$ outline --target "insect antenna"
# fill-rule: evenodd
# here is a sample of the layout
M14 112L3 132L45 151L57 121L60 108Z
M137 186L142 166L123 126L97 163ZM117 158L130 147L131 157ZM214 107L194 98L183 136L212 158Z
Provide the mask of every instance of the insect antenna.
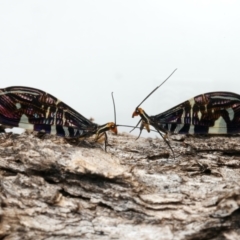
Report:
M177 67L163 82L152 91L147 95L144 99L136 108L136 109L150 96L160 87L172 76L177 69Z
M133 128L133 126L127 125L116 125L118 128L118 126L122 127L126 127ZM151 129L151 131L155 132L159 132L158 131ZM140 129L140 127L135 126L134 129L136 128ZM132 131L132 130L131 129L131 131Z
M113 104L114 110L114 122L116 125L116 110L115 103L113 95L113 92L111 93L112 97Z

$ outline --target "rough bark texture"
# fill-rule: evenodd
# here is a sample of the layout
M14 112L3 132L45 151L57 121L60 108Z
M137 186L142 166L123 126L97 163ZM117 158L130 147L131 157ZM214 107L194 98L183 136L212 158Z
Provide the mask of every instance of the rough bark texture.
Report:
M108 134L109 142L112 146L107 148L108 152L104 152L102 143L91 143L83 142L78 145L71 145L62 138L45 136L41 139L32 134L11 135L2 133L0 137L0 163L1 185L0 198L1 204L0 217L0 239L61 239L143 239L240 239L240 146L238 137L205 137L199 138L189 137L183 138L176 136L170 141L176 156L175 160L163 141L159 139L141 138L135 142L135 137L124 133L117 136Z

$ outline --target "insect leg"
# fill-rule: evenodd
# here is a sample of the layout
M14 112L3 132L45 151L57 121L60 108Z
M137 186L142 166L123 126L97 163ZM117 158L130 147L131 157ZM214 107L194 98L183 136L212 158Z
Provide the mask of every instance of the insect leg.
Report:
M175 155L173 150L170 144L165 136L167 135L163 136L162 133L158 130L156 129L165 142L168 146L172 152L173 154L174 159L175 159Z
M136 126L129 132L131 132L137 128L140 123L141 123L142 119L140 119Z
M147 131L150 132L149 124L147 123L143 120L142 119L141 126L138 128L140 129L140 133L136 140L140 137L141 134L143 129L146 128Z
M135 139L138 140L141 135L142 131L142 128L140 128L140 132L138 137Z
M108 138L106 132L104 132L105 138L105 152L107 152Z
M112 145L108 144L108 137L106 133L107 132L102 132L101 134L97 134L97 135L94 140L96 143L98 139L100 139L104 134L105 136L105 141L104 139L105 147L105 152L107 152L107 148L106 150L107 146L111 146Z

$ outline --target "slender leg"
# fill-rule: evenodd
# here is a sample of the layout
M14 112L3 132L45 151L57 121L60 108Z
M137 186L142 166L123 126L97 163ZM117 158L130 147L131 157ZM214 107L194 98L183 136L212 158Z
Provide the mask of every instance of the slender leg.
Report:
M136 126L129 132L131 132L136 129L142 120L143 119L140 119Z
M135 139L138 140L141 135L142 131L142 128L140 128L140 131L138 137Z
M107 152L108 140L108 138L106 132L104 132L105 138L105 152Z
M157 130L160 135L168 146L169 147L173 154L174 159L175 159L175 155L173 150L169 142L166 137L167 134L166 134L163 136L161 132L158 130Z
M95 141L96 141L102 137L104 134L105 136L105 141L104 139L105 145L105 152L107 152L107 146L111 146L112 145L108 144L108 137L106 133L107 132L104 132L102 133L98 136L96 137Z

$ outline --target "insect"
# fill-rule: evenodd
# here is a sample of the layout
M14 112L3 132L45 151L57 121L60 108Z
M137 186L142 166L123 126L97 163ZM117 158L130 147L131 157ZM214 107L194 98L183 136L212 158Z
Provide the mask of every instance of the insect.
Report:
M166 134L170 133L185 134L229 134L240 133L240 95L229 92L211 92L198 95L162 113L150 117L142 108L138 107L171 76L176 70L164 81L164 82L153 90L136 108L131 117L140 116L141 118L137 125L138 126L141 122L139 137L144 128L150 133L150 125L154 127L162 137L161 131ZM172 151L172 149L168 142L164 139Z
M105 137L105 151L107 144L107 136L106 131L109 130L117 134L117 128L116 123L112 122L109 122L103 125L99 125L92 122L70 107L66 104L50 94L47 93L38 89L20 86L16 86L12 87L8 87L0 90L0 124L9 127L18 127L30 130L52 134L64 137L78 138L81 137L85 138L96 134L95 140L99 139L104 133ZM113 106L115 111L115 102ZM116 112L115 114L115 120L116 122Z

